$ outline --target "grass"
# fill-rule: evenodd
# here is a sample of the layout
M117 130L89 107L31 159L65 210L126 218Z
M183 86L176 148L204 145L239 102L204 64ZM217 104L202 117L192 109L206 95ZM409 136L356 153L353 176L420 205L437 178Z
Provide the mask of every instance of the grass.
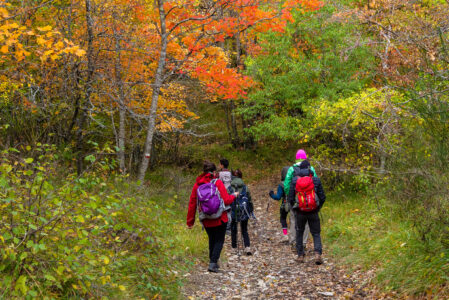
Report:
M365 270L376 268L375 284L386 291L394 291L402 295L412 295L438 298L449 295L449 289L447 285L449 278L449 250L439 243L435 242L424 242L419 239L418 235L409 222L403 221L395 215L391 209L386 209L387 205L382 205L380 210L377 202L367 197L354 194L345 197L335 194L331 194L322 210L324 243L331 254L344 264L352 268L361 268Z

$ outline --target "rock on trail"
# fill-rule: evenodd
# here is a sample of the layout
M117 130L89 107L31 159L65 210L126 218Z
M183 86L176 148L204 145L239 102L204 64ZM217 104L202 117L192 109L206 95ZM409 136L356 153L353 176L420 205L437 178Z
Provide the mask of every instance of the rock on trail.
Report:
M192 274L185 274L189 281L182 291L186 299L347 299L378 299L368 285L369 276L361 272L347 273L326 255L326 241L323 240L324 253L323 254L324 264L317 266L313 261L313 243L310 237L307 247L305 263L300 264L295 261L296 253L288 243L282 242L282 234L279 219L279 203L270 199L267 195L268 191L276 186L276 181L272 180L256 184L249 185L252 195L258 221L250 220L249 230L253 255L248 256L243 253L243 243L239 235L240 255L232 253L230 236L226 236L225 246L220 259L220 273L208 273L206 263L199 263Z

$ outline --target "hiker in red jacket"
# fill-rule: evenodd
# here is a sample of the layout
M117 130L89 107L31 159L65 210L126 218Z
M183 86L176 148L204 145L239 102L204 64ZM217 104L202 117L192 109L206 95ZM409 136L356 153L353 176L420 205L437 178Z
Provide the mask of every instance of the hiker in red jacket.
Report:
M225 206L229 206L240 193L236 192L230 195L227 191L222 181L216 178L216 167L213 163L206 161L203 166L203 173L197 177L196 181L193 187L189 202L187 218L187 225L190 230L193 226L195 221L195 217L197 209L198 199L198 190L201 185L211 183L213 180L214 185L218 191ZM211 272L218 272L219 267L218 262L224 243L228 217L226 211L224 211L216 218L206 218L201 221L208 235L209 241L209 253L210 263L208 269Z

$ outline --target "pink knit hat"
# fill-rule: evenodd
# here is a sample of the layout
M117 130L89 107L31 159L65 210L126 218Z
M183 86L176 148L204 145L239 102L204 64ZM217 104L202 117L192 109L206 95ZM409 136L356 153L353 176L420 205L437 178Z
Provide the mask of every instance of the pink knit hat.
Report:
M297 151L296 156L296 160L303 159L307 159L307 157L306 152L302 149L301 149Z

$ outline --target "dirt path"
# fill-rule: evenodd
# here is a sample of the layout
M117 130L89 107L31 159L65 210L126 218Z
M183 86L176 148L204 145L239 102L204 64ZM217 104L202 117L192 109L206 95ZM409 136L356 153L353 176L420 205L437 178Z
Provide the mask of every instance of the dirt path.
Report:
M289 244L283 242L278 218L279 204L266 196L268 190L276 185L275 180L274 183L259 183L257 190L254 185L249 187L253 196L258 222L250 221L249 231L254 254L250 256L243 255L233 255L231 251L230 236L226 236L225 246L220 261L221 272L216 274L207 272L207 264L199 264L193 274L185 274L190 280L184 290L184 294L187 299L357 299L376 298L367 287L368 276L359 272L348 274L327 256L325 251L326 241L323 241L324 253L323 252L324 264L318 267L312 260L313 252L307 251L305 264L299 264L294 260L297 256ZM313 243L309 238L307 249L313 249Z

